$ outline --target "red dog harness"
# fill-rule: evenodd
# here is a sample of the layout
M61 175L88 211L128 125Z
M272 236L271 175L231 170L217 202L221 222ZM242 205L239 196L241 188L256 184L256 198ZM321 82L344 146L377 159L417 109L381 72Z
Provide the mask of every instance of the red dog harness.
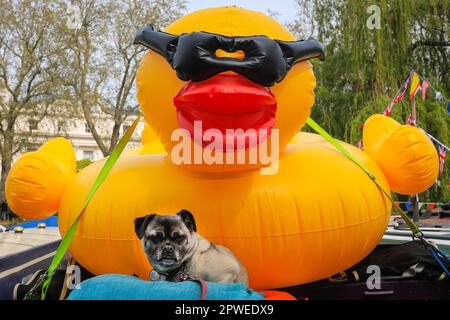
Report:
M206 296L208 288L207 283L203 280L192 277L186 273L182 273L178 278L176 281L177 282L190 281L194 281L199 283L201 287L201 300L206 300ZM156 270L152 270L150 273L150 279L153 281L164 281L167 279L167 275L162 274L157 272Z
M180 282L185 281L194 281L199 283L201 287L201 300L206 300L206 296L207 290L208 289L206 281L205 281L202 279L200 279L194 278L186 274L182 274L179 278L179 280Z

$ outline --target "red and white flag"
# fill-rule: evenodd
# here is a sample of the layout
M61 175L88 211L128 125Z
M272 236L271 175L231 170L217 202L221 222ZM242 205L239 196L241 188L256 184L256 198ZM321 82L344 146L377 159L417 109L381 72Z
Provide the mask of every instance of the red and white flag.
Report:
M429 84L425 79L422 83L422 87L421 85L422 91L422 100L424 101L426 98L426 91L429 86Z
M384 115L388 116L389 118L391 113L391 112L394 105L394 101L391 101L384 112Z
M439 171L441 176L443 174L444 168L445 159L446 155L446 151L447 151L445 147L444 146L440 146L439 150L440 166Z
M407 124L411 126L416 126L416 122L413 120L412 115L413 114L410 114L407 120Z
M405 95L407 91L408 85L410 80L409 76L406 81L403 84L401 88L402 89L402 93L401 91L394 99L394 102L398 102L402 101L402 100Z

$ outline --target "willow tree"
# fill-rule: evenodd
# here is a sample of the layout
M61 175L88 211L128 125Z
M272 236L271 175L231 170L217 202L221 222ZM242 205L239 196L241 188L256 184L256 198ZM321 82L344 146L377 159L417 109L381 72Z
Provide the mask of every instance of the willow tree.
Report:
M446 98L450 96L449 64L450 48L450 0L419 0L415 1L397 0L297 0L298 18L290 24L290 29L300 37L314 36L324 43L327 57L325 62L315 62L315 71L318 81L316 104L311 115L336 137L355 144L361 137L361 126L370 114L382 112L413 69L428 79L436 90L441 92ZM447 145L450 141L450 118L447 114L446 103L434 100L435 92L429 88L427 101L422 102L419 97L417 104L419 125ZM396 120L405 123L410 111L410 100L406 98L396 106L392 115ZM441 187L436 195L436 200L449 198L448 188L449 168L447 160L446 170L441 180Z

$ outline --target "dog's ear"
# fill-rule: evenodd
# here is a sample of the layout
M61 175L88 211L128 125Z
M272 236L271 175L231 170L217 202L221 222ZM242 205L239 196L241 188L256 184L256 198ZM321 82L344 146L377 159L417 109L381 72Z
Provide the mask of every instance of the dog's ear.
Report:
M152 219L156 217L156 214L152 214L143 217L139 217L134 220L135 230L135 232L139 239L142 239L144 235L145 231L145 230L148 225L152 220Z
M187 210L183 209L178 213L177 214L182 220L183 221L190 232L196 232L197 230L196 223L193 214Z

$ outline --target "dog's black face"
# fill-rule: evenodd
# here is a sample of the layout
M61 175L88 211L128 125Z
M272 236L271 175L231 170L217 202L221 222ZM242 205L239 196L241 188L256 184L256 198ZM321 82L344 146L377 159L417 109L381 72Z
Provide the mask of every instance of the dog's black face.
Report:
M161 273L166 273L178 268L192 255L195 244L195 240L196 224L193 216L188 210L182 210L175 215L159 215L153 214L135 219L135 231L139 239L142 239L144 249L149 261L156 270Z

